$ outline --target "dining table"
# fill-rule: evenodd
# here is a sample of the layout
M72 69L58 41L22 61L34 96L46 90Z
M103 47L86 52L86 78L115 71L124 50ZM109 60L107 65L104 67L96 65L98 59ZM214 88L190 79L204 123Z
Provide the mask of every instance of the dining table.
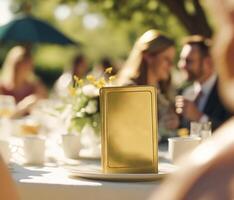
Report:
M91 160L86 159L72 160L68 159L62 163L48 162L41 166L36 166L24 165L13 162L9 163L9 168L18 189L21 199L22 200L76 200L80 199L91 200L130 200L128 199L140 200L147 199L151 196L152 192L158 189L163 180L163 177L153 180L104 180L96 178L92 179L71 175L68 170L71 166L73 167L90 163L100 163L100 160L95 159ZM159 163L164 165L172 169L173 167L168 158L167 147L168 146L164 145L160 147L159 153Z

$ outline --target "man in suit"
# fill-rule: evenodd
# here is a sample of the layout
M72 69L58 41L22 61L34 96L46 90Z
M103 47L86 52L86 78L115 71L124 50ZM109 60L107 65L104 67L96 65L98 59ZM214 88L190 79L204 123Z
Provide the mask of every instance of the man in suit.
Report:
M182 96L176 97L176 103L177 113L182 114L181 127L189 128L190 122L193 121L202 122L206 122L211 121L213 129L215 129L219 126L232 115L226 110L221 101L218 92L218 80L211 57L209 51L210 41L206 39L201 36L196 35L188 37L184 44L180 55L180 59L178 64L179 68L184 69L187 73L187 80L193 83L182 91Z

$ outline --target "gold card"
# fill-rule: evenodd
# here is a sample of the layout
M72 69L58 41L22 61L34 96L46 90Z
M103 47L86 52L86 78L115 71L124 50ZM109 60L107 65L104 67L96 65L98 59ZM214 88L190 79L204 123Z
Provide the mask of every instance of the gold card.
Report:
M102 166L104 173L158 173L158 157L157 152L158 148L157 139L157 130L156 126L157 122L156 111L156 89L151 86L132 86L128 87L105 87L100 90L101 121L102 125Z

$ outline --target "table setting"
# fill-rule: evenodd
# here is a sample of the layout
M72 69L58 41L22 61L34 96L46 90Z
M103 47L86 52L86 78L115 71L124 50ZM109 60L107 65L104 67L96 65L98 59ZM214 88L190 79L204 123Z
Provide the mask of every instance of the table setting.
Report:
M116 195L116 188L125 200L131 197L135 199L145 199L164 178L178 169L171 152L171 146L169 141L169 155L167 144L158 145L156 105L157 92L155 88L150 86L141 86L115 87L101 79L96 81L92 76L88 76L86 81L74 77L75 84L68 91L67 97L53 98L41 101L37 104L29 115L17 119L7 118L10 128L5 139L9 154L6 161L23 199L32 199L33 193L46 195L45 199L51 199L51 195L57 199L76 199L80 194L86 199L93 199L89 194L94 185L96 190L100 189L99 199L107 199ZM143 188L143 191L137 191L138 187ZM64 190L64 193L59 193L58 190ZM176 144L173 149L176 153ZM0 148L2 154L6 155ZM123 189L125 186L129 190Z

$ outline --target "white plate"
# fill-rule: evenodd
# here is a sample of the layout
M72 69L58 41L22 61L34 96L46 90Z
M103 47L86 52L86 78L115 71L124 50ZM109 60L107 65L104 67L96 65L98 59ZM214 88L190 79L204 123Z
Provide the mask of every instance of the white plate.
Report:
M101 171L101 169L100 164L95 163L97 164L87 164L76 166L66 166L66 168L71 176L92 179L104 180L113 181L151 181L163 178L170 173L171 173L176 170L176 166L166 163L159 164L159 173L151 173L131 174L106 174Z

